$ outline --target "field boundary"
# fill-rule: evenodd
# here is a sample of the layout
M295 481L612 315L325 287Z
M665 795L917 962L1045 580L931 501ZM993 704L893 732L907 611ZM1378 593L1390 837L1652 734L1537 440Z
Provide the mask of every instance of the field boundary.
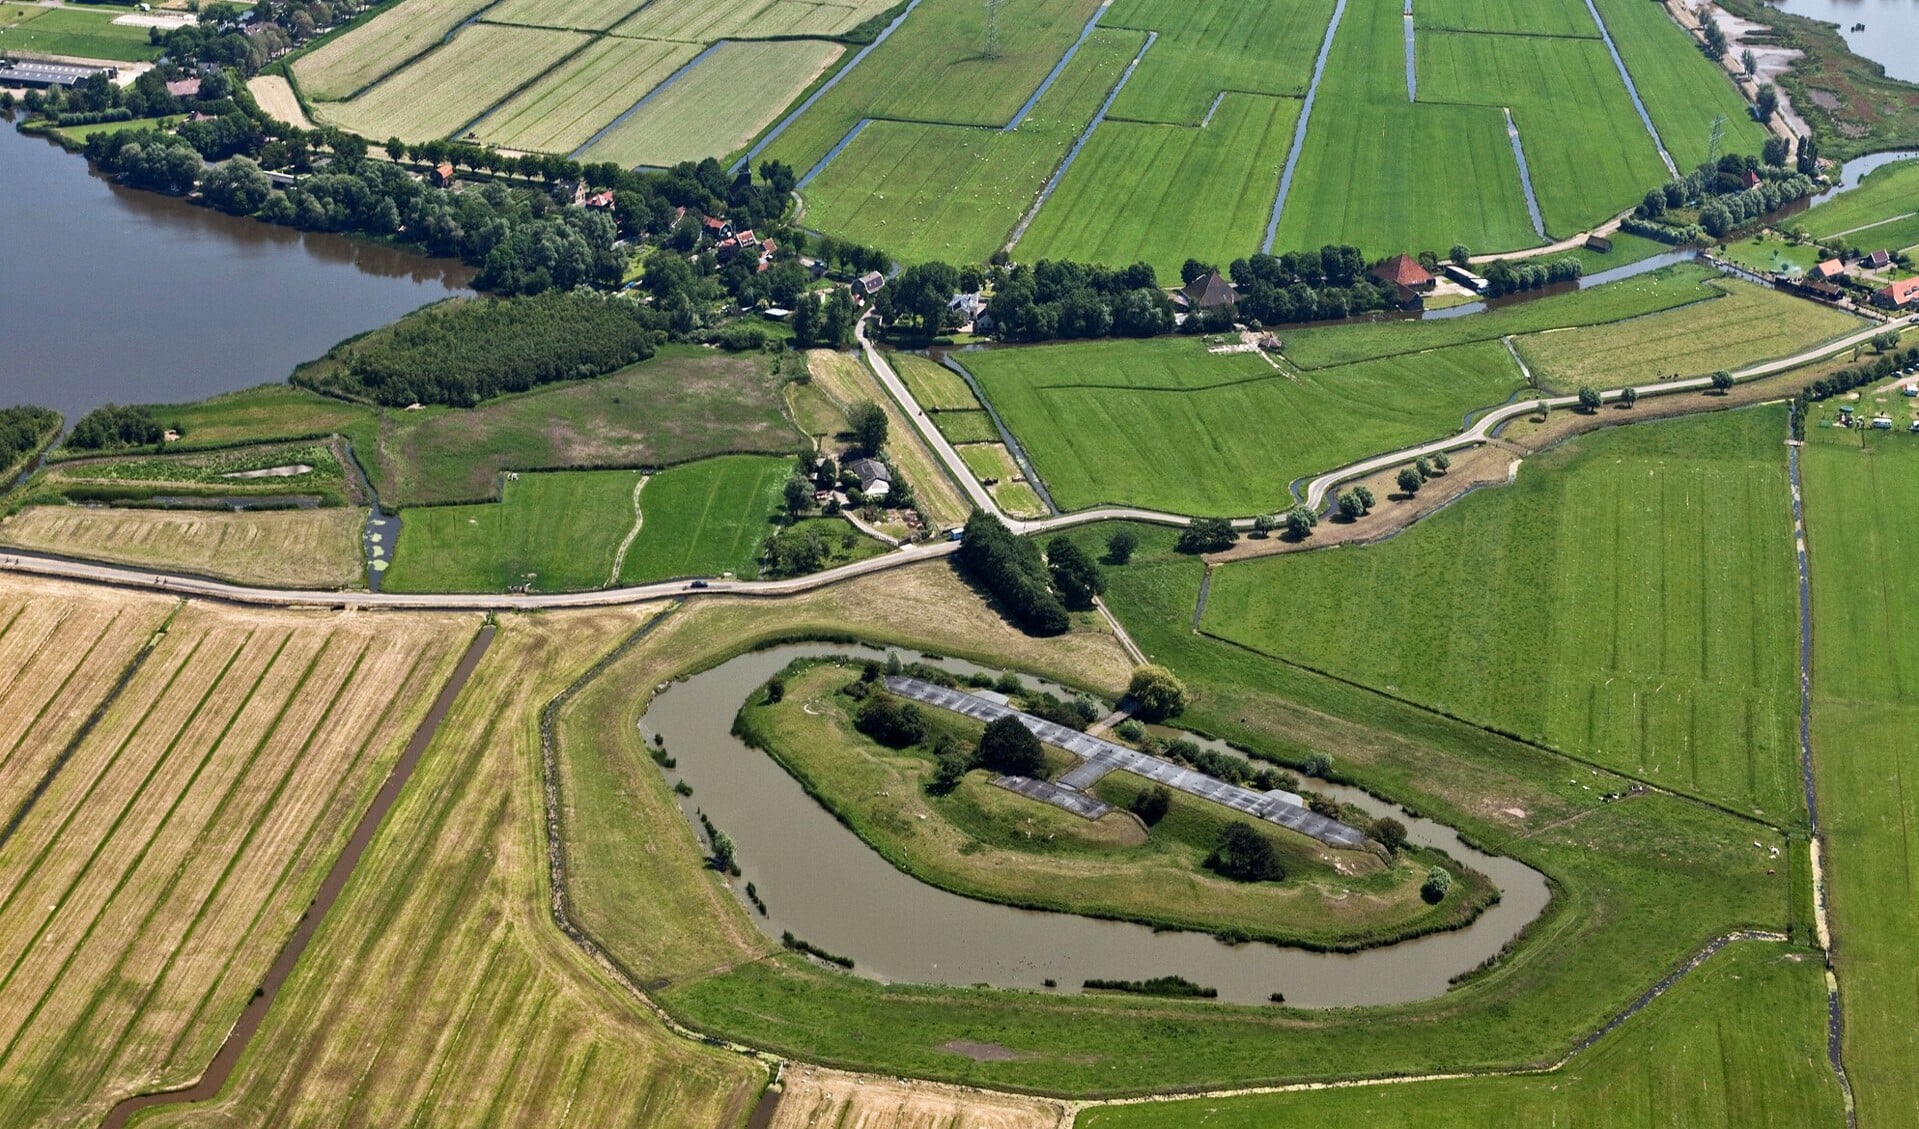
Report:
M489 105L476 117L451 132L449 140L459 140L469 133L474 132L489 118L510 101L576 59L605 36L590 35L575 48L546 68L530 77ZM489 26L520 30L522 26L487 21ZM557 30L527 27L522 30Z
M1679 175L1677 166L1653 122L1624 60L1612 38L1609 30L1594 0L1585 0L1585 4L1616 67L1618 73L1643 124L1668 172L1676 179Z
M1270 253L1275 242L1282 213L1306 138L1319 87L1346 8L1347 0L1337 0L1317 57L1312 77L1304 97L1304 103L1295 128L1294 136L1282 169L1276 196L1270 213L1265 236L1260 248L1262 253Z
M689 71L715 52L727 41L723 39L714 42L669 75L632 105L595 133L585 142L568 155L569 160L579 160L582 154L636 114L657 96L683 78Z

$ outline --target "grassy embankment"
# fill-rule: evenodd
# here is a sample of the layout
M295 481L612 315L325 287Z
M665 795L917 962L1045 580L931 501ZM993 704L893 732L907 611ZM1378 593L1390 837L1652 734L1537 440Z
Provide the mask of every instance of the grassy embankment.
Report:
M1813 748L1829 883L1834 956L1845 1019L1844 1058L1858 1104L1859 1124L1870 1129L1908 1124L1919 1118L1919 1031L1912 1022L1914 985L1911 939L1919 926L1919 905L1908 860L1919 846L1919 789L1906 790L1902 779L1912 764L1912 734L1919 723L1919 650L1903 620L1919 598L1912 572L1919 550L1911 515L1919 494L1919 439L1903 433L1861 432L1821 426L1831 413L1822 406L1809 421L1803 467L1815 618Z
M495 641L219 1097L202 1106L161 1111L142 1126L237 1126L362 1118L443 1126L597 1124L665 1127L742 1124L765 1079L760 1067L744 1059L673 1037L616 982L553 927L547 902L538 714L541 706L654 610L505 617Z
M1491 891L1484 880L1454 865L1463 880L1440 906L1427 906L1417 892L1433 860L1407 856L1387 865L1372 851L1332 851L1305 837L1255 822L1283 861L1288 877L1280 883L1240 883L1215 875L1203 865L1227 823L1245 818L1211 803L1175 793L1169 813L1148 831L1124 809L1145 784L1136 778L1103 780L1098 791L1118 808L1095 823L992 785L988 770L973 771L947 796L927 793L935 765L931 743L945 733L967 750L977 744L982 725L938 710L925 710L936 733L923 745L895 751L876 744L853 728L854 700L840 692L859 672L844 665L820 662L787 677L782 701L769 704L761 694L743 704L735 731L779 762L818 800L894 866L933 885L988 901L1320 948L1359 947L1469 919Z
M1250 354L1209 355L1204 342L1188 338L1117 340L969 353L965 359L1064 510L1121 502L1195 514L1240 515L1286 507L1288 482L1377 452L1452 433L1476 410L1502 402L1524 387L1524 377L1499 338L1568 326L1604 324L1723 296L1704 269L1685 265L1587 291L1539 299L1480 314L1439 321L1393 321L1282 332L1285 369ZM1712 320L1717 303L1701 308L1700 318Z
M1279 1125L1309 1125L1331 1129L1463 1129L1502 1123L1608 1129L1651 1129L1678 1124L1701 1129L1836 1127L1844 1123L1841 1094L1823 1054L1824 994L1818 963L1803 953L1782 953L1772 946L1741 946L1715 959L1562 1070L1545 1075L1441 1080L1317 1091L1093 1108L1073 1122L1080 1129L1156 1129L1202 1123L1214 1129L1253 1129Z
M6 717L3 806L12 816L0 861L6 894L0 905L1 1125L93 1125L116 1100L134 1092L182 1086L200 1075L310 901L322 876L451 666L475 621L423 614L396 625L348 615L239 609L15 578L0 603L0 657L14 676L0 696L0 717Z
M1796 624L1780 611L1793 602L1787 485L1779 453L1785 427L1781 410L1723 413L1609 431L1579 438L1524 464L1514 485L1461 502L1381 545L1224 566L1215 574L1201 629L1236 643L1555 748L1637 778L1791 826L1803 819L1795 752Z
M1091 662L1091 634L1032 641L1007 630L986 608L958 594L944 565L904 570L771 606L706 600L671 620L612 667L562 714L561 751L574 906L590 931L639 978L672 977L657 997L685 1021L750 1039L802 1058L954 1080L1083 1093L1550 1062L1714 936L1752 925L1798 929L1787 864L1748 844L1786 845L1775 830L1678 797L1655 793L1608 805L1599 797L1628 786L1624 779L1367 691L1192 635L1188 626L1202 565L1170 551L1171 533L1141 526L1142 549L1131 565L1113 570L1110 598L1143 646L1201 690L1183 721L1297 766L1312 752L1330 753L1339 772L1549 872L1556 899L1525 944L1469 986L1422 1003L1335 1013L876 984L769 952L738 906L699 865L699 852L659 773L640 754L635 721L648 695L631 693L767 640L826 631L983 658L1111 693L1127 664L1109 642ZM979 1062L944 1048L954 1039L993 1042L1019 1052L1014 1061ZM642 922L623 906L670 907ZM1109 530L1095 527L1073 535L1096 547ZM944 614L934 625L922 609L936 604Z
M1639 379L1651 384L1674 374L1687 378L1789 355L1862 327L1864 320L1826 305L1810 302L1778 291L1737 280L1720 280L1711 284L1724 290L1727 296L1708 305L1658 313L1623 322L1550 331L1517 338L1516 346L1535 376L1548 388L1566 394L1585 384L1601 388L1618 387Z

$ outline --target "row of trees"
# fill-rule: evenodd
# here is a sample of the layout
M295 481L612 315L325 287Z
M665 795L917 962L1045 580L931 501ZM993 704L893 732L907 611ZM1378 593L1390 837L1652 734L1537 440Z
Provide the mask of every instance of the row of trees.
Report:
M965 524L961 547L956 559L969 577L982 586L1023 629L1035 635L1057 635L1067 630L1070 624L1066 606L1052 588L1049 570L1036 544L1014 536L997 517L976 510Z
M293 380L326 392L398 407L420 402L468 407L492 397L558 381L598 376L650 357L658 331L657 316L633 302L579 291L554 291L529 297L448 302L419 311L371 334L333 347L325 362L300 369Z
M50 409L36 406L17 406L0 409L0 470L9 467L37 449L60 422L60 415ZM0 491L9 484L0 480Z
M1560 257L1511 260L1498 260L1486 265L1483 276L1487 282L1487 295L1493 297L1534 289L1565 282L1577 281L1583 275L1583 262L1574 255Z
M64 441L64 446L78 450L101 450L137 446L154 446L163 442L165 429L148 408L143 406L122 406L109 403L93 410L79 420Z

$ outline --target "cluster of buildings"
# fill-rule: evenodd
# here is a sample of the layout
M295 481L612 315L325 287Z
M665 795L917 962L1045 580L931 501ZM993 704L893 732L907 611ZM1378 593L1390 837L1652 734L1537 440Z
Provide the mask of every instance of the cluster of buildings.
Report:
M1872 304L1891 310L1919 308L1919 278L1893 279L1886 277L1895 264L1889 251L1879 250L1855 259L1850 266L1838 257L1815 264L1797 283L1799 289L1826 300L1837 301L1846 296L1848 289L1869 290ZM1873 282L1883 283L1875 288Z

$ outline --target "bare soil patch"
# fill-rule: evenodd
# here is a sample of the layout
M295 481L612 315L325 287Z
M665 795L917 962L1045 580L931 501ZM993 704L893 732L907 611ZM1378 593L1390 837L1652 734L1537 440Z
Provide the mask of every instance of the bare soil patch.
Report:
M838 1129L1062 1129L1072 1123L1070 1107L1058 1101L907 1080L845 1073L812 1066L796 1066L787 1074L784 1093L771 1123L771 1129L817 1129L828 1126Z

